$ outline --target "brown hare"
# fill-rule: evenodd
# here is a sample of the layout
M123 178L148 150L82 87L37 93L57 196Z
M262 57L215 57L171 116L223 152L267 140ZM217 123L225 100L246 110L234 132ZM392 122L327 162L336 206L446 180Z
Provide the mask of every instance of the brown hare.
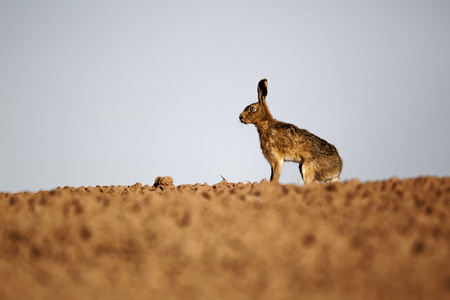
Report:
M259 134L261 147L265 157L271 165L271 181L278 181L284 161L298 162L300 170L305 186L315 181L326 182L331 182L338 181L342 168L342 161L335 146L304 129L301 129L293 125L279 121L273 118L266 103L266 97L268 93L268 83L266 79L262 79L258 84L258 102L248 105L239 116L240 121L245 124L254 124Z

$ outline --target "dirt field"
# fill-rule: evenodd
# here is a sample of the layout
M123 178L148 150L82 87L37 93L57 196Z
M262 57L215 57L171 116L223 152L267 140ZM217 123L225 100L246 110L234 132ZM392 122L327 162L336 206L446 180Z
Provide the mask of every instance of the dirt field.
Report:
M355 180L328 185L314 184L308 187L267 183L237 184L223 182L213 186L191 185L173 186L168 178L159 178L154 186L147 185L64 188L36 193L0 194L0 299L284 299L450 299L450 178L421 177L413 179L361 183Z

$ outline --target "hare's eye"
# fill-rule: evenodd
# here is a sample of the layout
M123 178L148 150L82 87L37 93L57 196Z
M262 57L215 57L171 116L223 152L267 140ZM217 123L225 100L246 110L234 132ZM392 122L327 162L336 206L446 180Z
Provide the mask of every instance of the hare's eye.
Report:
M257 108L255 106L251 106L250 109L251 112L256 112Z

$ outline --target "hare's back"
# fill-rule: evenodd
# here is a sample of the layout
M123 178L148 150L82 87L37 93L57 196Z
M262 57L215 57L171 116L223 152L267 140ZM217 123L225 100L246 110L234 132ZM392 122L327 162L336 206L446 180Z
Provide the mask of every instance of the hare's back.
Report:
M276 127L278 132L283 132L285 133L280 135L290 139L294 142L296 147L300 147L303 151L307 150L314 159L314 157L336 155L337 153L336 147L325 140L319 137L305 129L298 128L298 127L292 124L281 122L277 122L274 127Z

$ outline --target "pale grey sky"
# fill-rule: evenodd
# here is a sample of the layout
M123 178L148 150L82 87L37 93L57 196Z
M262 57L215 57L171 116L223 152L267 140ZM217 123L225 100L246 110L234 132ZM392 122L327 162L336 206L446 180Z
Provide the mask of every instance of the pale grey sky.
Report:
M176 183L218 183L223 175L228 181L259 181L270 176L270 169L261 152L255 126L240 124L238 117L243 108L257 99L256 86L261 77L269 80L268 104L275 118L309 130L336 145L344 161L342 179L378 180L397 176L401 178L423 175L450 176L450 1L423 0L353 1L0 1L0 191L16 191L47 189L63 186L128 185L138 182L152 185L156 176L171 175ZM297 164L285 163L282 170L281 183L296 183L300 177Z

